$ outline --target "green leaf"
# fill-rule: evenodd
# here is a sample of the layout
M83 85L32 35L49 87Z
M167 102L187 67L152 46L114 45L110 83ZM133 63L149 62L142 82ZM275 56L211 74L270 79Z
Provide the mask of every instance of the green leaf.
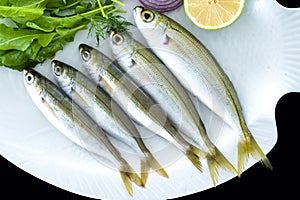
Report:
M10 0L11 6L19 7L23 7L40 8L46 8L46 6L49 0L28 0L24 1L16 0Z
M58 51L63 49L64 46L68 43L73 41L75 36L75 33L77 32L72 32L72 34L66 34L68 35L58 37L51 42L47 47L41 49L38 54L35 60L40 63L46 60L47 59L52 59Z
M28 20L33 20L38 18L43 15L44 11L45 8L38 8L20 7L14 7L4 6L0 6L0 17L9 18L13 20L16 18L21 18L19 17L25 18Z
M66 44L73 41L76 33L80 30L86 28L87 23L71 29L67 29L59 28L58 27L57 32L62 35L52 38L54 39L45 47L43 47L35 40L25 51L13 50L5 51L0 49L0 66L3 65L12 69L21 71L26 68L31 67L35 67L38 63L42 63L47 59L52 59L58 51L63 49Z
M66 5L64 2L64 0L53 0L49 1L46 7L48 8L46 9L56 9L62 7Z
M41 17L37 19L32 21L26 22L26 26L33 29L40 30L46 32L50 32L54 31L56 27L62 24L63 19L57 18L46 16L41 16Z
M9 0L1 0L0 2L0 6L9 6Z
M57 29L56 27L56 32L61 36L71 35L75 35L77 31L82 30L86 28L87 28L87 26L89 22L87 20L86 22L79 26L71 29L58 27Z
M2 65L10 68L13 69L21 71L26 68L29 67L33 67L38 63L36 60L37 55L40 49L41 49L41 45L40 45L36 42L34 42L25 52L17 50L4 51L0 51L0 66L2 66Z
M46 32L50 32L54 31L56 27L59 27L72 28L81 24L87 19L85 19L79 15L74 15L76 16L66 17L57 17L43 16L37 19L32 21L26 22L26 26L33 29L40 30Z
M78 15L79 14L87 11L88 10L86 6L82 5L78 5L80 6L76 6L75 11Z
M107 18L97 15L91 19L91 27L89 31L89 35L92 35L96 37L97 43L99 43L100 38L104 39L108 31L113 30L117 31L118 32L122 32L127 31L129 26L131 26L133 25L129 22L123 17L118 15L112 16L110 16Z
M89 23L93 21L91 32L94 32L98 41L100 36L108 30L113 29L118 31L127 30L127 26L132 25L120 16L113 15L121 10L116 7L116 4L123 5L121 1L117 0L26 0L22 1L18 0L0 0L0 19L5 18L10 20L15 23L12 28L0 23L0 66L4 66L21 71L25 68L34 67L39 63L43 62L47 59L52 59L58 51L62 50L66 44L73 41L76 33L80 30L87 28Z
M34 40L37 40L40 45L44 47L48 45L52 40L53 38L57 33L44 33L39 31L31 30L19 29L19 30L8 27L2 24L0 24L0 31L1 29L0 36L0 50L10 50L14 49L16 50L25 51L31 44Z

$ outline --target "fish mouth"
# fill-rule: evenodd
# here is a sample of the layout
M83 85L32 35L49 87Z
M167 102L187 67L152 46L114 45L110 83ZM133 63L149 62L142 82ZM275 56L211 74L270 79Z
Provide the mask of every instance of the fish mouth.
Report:
M57 60L53 60L51 63L53 64L51 65L57 65L61 64L61 62Z
M140 6L136 6L133 10L133 15L135 19L139 14L141 14L141 13L144 9L144 7Z
M37 72L35 71L31 68L25 68L23 71L23 73L25 76L30 73L32 74Z
M112 37L116 34L116 30L115 32L112 28L110 31L109 29L108 35L110 39L110 41L112 41Z
M79 45L79 52L81 56L81 57L83 60L84 62L85 60L83 56L83 52L87 51L88 52L90 53L93 48L90 46L86 44L83 44L83 43Z
M54 68L59 65L63 65L61 64L63 63L57 60L52 60L51 65L52 67L52 71L54 71Z
M93 47L88 46L90 45L84 44L80 44L79 47L79 52L82 53L82 51L87 50L89 50Z
M27 68L23 70L23 73L24 75L28 73L29 71L29 69Z

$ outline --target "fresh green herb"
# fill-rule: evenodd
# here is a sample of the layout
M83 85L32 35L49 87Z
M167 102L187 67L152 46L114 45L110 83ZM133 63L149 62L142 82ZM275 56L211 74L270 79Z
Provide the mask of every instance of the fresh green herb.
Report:
M54 57L56 52L63 49L64 45L74 40L75 34L79 31L85 29L89 29L89 35L95 37L97 43L104 38L108 30L113 29L120 32L125 31L131 24L122 17L117 14L124 11L119 8L125 4L118 0L29 0L25 1L13 0L4 0L0 2L0 65L21 71L28 67L35 67L36 65ZM9 21L11 23L2 23L3 20Z
M94 16L91 20L91 27L89 31L90 36L91 35L95 35L97 40L97 43L99 43L100 39L104 39L106 35L109 30L117 30L118 32L122 32L127 30L127 27L132 25L130 22L126 21L126 19L118 15L117 16L113 16L106 18L99 16Z
M43 33L39 32L41 31L24 29L16 30L13 28L8 27L2 24L0 24L0 31L1 29L0 36L0 49L3 50L9 50L14 49L22 51L24 51L32 44L34 40L37 40L40 45L44 47L46 47L51 41L57 33Z

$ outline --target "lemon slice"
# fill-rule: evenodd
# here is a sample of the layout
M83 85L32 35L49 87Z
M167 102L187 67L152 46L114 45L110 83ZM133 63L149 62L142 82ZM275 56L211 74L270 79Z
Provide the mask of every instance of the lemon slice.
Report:
M246 0L184 0L184 7L186 14L195 25L199 27L207 30L211 30L224 28L234 23L238 19L241 14L243 10L244 6Z

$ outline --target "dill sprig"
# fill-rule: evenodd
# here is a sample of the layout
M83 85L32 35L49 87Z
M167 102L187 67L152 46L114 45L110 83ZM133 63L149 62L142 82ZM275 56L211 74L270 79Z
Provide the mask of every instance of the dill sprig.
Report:
M99 14L93 15L91 19L91 25L89 29L89 35L91 35L95 37L97 41L98 45L101 39L105 39L107 32L111 30L114 30L118 32L123 32L128 30L128 27L132 25L133 24L129 22L122 16L115 14L125 12L115 5L124 6L125 4L119 0L107 0L103 2L100 0L92 0L92 2L98 5L100 11Z
M125 18L119 15L113 15L106 18L101 16L97 16L94 16L91 21L91 27L89 30L89 34L90 34L96 37L97 42L99 45L100 39L105 39L107 32L111 31L109 30L114 30L118 32L123 32L128 30L128 27L132 25L132 23L128 22Z
M112 29L121 32L126 31L131 24L118 14L123 11L119 8L125 5L121 0L60 0L50 1L46 0L12 1L6 1L0 1L0 18L9 19L12 25L0 23L0 66L4 66L13 69L21 71L26 68L31 67L35 67L38 63L42 63L47 59L52 59L55 55L57 51L62 50L66 44L74 40L76 34L79 30L88 29L90 34L99 43L100 39L104 39L108 31Z

